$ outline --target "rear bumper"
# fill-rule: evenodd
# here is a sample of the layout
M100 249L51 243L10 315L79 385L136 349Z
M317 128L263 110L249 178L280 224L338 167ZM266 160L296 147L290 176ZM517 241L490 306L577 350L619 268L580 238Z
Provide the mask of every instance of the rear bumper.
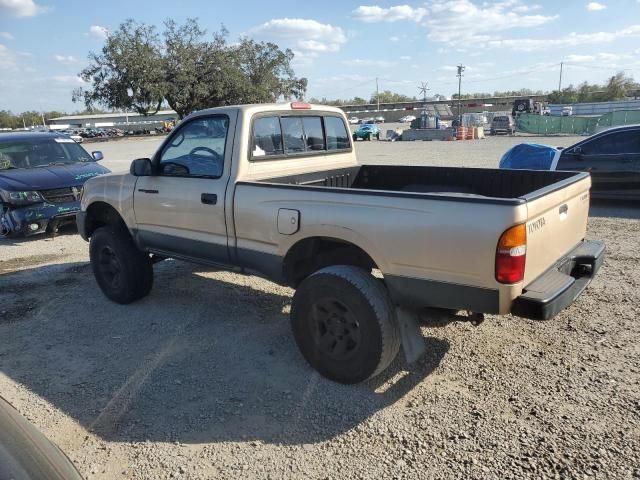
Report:
M524 288L523 294L513 302L511 313L521 317L539 320L546 320L552 318L574 301L590 283L604 261L605 243L598 241L583 241L559 262Z

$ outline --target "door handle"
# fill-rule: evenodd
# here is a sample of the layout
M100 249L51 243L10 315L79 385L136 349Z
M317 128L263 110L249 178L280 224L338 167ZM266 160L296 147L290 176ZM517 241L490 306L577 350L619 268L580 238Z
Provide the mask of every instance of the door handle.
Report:
M158 190L152 189L138 189L139 192L153 194L158 194L159 192Z
M202 193L201 196L201 202L204 204L208 204L213 205L217 204L217 194L206 193Z

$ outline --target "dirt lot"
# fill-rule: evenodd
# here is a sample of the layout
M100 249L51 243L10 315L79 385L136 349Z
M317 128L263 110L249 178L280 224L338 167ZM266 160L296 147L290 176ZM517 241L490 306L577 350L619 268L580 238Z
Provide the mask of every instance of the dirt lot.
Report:
M323 380L306 365L289 332L288 313L292 291L263 280L166 260L156 266L155 287L148 299L126 307L108 302L97 288L88 263L87 244L75 235L0 242L0 393L69 455L86 478L240 478L585 478L628 478L640 476L640 254L640 206L596 203L592 208L587 237L606 240L609 254L599 275L577 302L550 322L535 322L512 317L490 316L477 328L458 316L427 315L422 328L429 354L421 363L408 367L400 357L387 373L364 385L345 387ZM358 143L357 149L362 162L479 166L494 166L507 146L523 139L501 138L474 142ZM160 139L100 143L112 170L126 169L131 159L151 154ZM566 146L575 138L532 140Z

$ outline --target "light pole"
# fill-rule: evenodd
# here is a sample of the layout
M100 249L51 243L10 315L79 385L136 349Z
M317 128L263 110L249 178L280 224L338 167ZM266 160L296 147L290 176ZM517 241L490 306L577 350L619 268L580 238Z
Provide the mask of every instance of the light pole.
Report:
M460 124L462 123L461 114L461 81L465 67L461 64L457 66L457 76L459 80L458 102L458 120Z

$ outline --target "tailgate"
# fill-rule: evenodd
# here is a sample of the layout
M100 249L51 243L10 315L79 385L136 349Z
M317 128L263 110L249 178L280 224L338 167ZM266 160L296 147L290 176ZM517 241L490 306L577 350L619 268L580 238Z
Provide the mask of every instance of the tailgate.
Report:
M589 206L589 190L591 186L591 180L589 176L578 181L540 195L532 194L533 198L527 201L527 245L524 283L525 287L552 266L570 251L585 237Z

